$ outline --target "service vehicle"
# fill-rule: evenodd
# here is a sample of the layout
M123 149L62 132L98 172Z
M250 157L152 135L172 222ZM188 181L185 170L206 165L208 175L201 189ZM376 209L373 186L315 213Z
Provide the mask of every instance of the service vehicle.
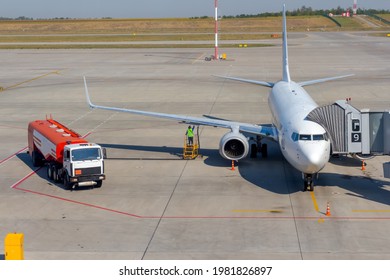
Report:
M90 143L80 135L50 117L45 120L36 120L29 123L28 128L28 153L31 155L33 166L37 167L46 165L48 178L56 183L63 182L65 189L71 189L80 186L93 186L98 188L102 186L102 181L105 180L104 167L104 163L103 159L105 152L100 145L94 143Z

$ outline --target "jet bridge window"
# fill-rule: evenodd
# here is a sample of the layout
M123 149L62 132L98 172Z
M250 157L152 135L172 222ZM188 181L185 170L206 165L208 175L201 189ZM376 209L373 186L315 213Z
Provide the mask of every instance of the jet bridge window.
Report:
M311 141L312 139L311 135L305 134L300 134L299 136L299 140L304 141Z

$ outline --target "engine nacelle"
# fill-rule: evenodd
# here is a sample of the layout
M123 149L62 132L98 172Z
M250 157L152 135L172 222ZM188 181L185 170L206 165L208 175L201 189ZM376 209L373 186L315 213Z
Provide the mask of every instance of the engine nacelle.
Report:
M220 155L226 159L233 160L239 160L247 156L249 151L249 144L247 138L242 134L241 133L229 132L223 136L220 142L219 149Z

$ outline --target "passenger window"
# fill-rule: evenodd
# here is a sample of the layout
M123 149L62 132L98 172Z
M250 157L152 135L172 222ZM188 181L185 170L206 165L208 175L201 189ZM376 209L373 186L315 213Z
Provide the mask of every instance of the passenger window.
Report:
M299 140L306 141L310 141L311 139L311 135L301 134L299 136Z
M316 141L324 140L324 135L322 134L318 134L320 135L313 135L313 140Z

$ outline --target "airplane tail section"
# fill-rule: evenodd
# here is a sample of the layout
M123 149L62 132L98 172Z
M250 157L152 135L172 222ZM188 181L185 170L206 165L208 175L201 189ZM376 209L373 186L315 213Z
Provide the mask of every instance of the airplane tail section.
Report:
M286 8L284 3L283 8L283 81L287 82L291 82L290 73L289 73L288 54L287 36L287 32L286 13Z
M287 34L286 12L286 9L284 4L283 6L283 78L282 80L286 82L291 82L290 74L289 72L288 55ZM259 85L267 87L273 87L275 83L263 81L252 80L233 77L220 76L216 76L218 77L237 81Z
M282 81L285 82L290 83L291 81L288 58L288 53L287 30L286 10L286 6L284 3L282 15L283 19L283 34L282 38L283 42L282 44L283 52L283 62L282 60L283 68L283 74ZM246 83L254 84L272 88L276 83L271 82L246 79L234 77L220 76L215 76L221 78L238 81ZM303 87L309 85L317 84L319 83L336 80L348 77L353 76L353 75L347 75L332 77L323 78L314 80L305 81L297 83L299 85Z
M285 3L283 6L283 81L287 82L291 82L290 74L289 71L288 54L287 33L286 12ZM348 77L355 76L353 74L347 75L332 77L325 78L307 81L297 83L302 87L304 86L316 84L324 82L336 80L341 79Z
M330 81L341 79L349 77L354 76L354 74L348 74L350 75L345 75L333 77L329 77L320 79L307 81L297 83L299 84L299 85L303 87L305 86L312 85L325 82Z

